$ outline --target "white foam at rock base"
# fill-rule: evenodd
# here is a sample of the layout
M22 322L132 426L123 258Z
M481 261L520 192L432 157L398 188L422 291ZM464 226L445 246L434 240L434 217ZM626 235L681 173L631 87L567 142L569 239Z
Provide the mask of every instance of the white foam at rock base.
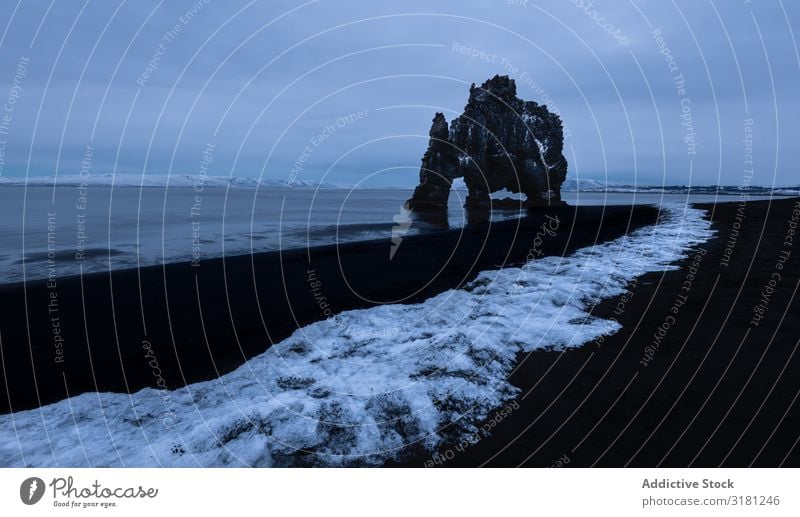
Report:
M464 289L447 291L420 304L386 306L347 312L305 327L225 376L172 391L145 389L133 394L88 393L37 409L0 416L0 466L264 466L294 464L336 465L377 464L400 457L411 448L434 450L439 444L475 433L482 419L519 392L506 380L519 353L543 347L563 348L579 345L618 330L618 323L590 317L586 309L603 298L623 294L629 281L647 272L675 269L674 262L686 256L689 249L714 235L701 210L680 206L665 207L661 222L607 243L585 248L567 257L548 257L532 261L522 267L483 272Z

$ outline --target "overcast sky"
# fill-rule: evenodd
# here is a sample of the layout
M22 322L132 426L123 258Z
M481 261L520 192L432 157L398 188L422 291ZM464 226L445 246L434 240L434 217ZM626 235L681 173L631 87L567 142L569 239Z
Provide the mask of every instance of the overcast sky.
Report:
M470 83L479 83L496 74L508 74L517 81L518 95L556 109L568 130L565 149L571 177L646 184L741 184L748 181L752 150L753 184L798 184L800 60L792 31L800 29L800 6L792 2L699 0L659 1L564 0L364 1L321 0L308 2L223 0L119 1L115 0L0 2L0 31L0 101L4 104L0 127L1 175L78 174L88 146L92 149L91 172L198 173L209 148L214 159L207 174L314 180L349 184L414 185L433 113L443 111L449 121L463 110Z

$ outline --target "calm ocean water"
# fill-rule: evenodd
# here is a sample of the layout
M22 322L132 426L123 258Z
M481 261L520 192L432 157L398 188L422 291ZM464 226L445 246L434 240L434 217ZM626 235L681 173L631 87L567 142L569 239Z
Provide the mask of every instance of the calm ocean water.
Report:
M256 252L356 241L391 236L393 231L400 236L443 229L441 225L418 221L408 221L401 207L412 190L248 188L207 188L199 193L191 188L113 188L95 185L81 191L77 186L37 187L1 186L0 204L5 215L0 221L0 283L101 271ZM675 202L686 202L686 195L576 193L564 193L567 203L588 205ZM463 227L468 216L462 207L464 191L452 191L447 223L448 228ZM492 214L494 220L519 217L516 211L503 211ZM693 196L691 201L714 201L714 196ZM737 201L738 197L724 196L718 200Z

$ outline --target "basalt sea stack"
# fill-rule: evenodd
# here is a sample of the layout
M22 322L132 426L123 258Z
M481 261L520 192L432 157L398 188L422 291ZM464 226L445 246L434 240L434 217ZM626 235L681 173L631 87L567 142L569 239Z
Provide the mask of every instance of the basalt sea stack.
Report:
M449 126L443 114L438 112L433 119L428 148L422 160L419 183L407 205L411 210L433 210L446 208L453 180L462 176L469 190L465 206L477 208L492 207L491 193L505 189L514 193L522 193L527 197L526 204L530 206L561 204L560 189L567 172L567 162L563 155L563 132L560 117L534 102L517 98L515 81L507 76L498 75L478 87L472 84L469 99L462 115L454 119Z

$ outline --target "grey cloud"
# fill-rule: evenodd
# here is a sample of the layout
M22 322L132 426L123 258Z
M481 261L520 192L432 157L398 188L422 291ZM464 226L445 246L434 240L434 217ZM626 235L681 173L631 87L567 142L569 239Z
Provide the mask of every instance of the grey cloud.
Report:
M322 0L301 7L295 2L195 1L89 2L68 39L67 34L84 3L57 1L44 19L49 1L24 2L10 20L15 4L5 3L0 10L10 24L0 47L0 98L6 97L21 55L31 59L7 139L6 174L75 173L88 141L97 149L96 169L152 172L193 172L208 140L218 143L213 174L258 175L284 179L311 139L346 114L365 110L369 115L338 129L314 149L302 171L303 179L317 179L335 163L327 180L353 184L377 170L400 167L373 180L381 184L413 185L433 112L445 111L450 119L464 107L468 85L502 72L516 78L521 97L556 106L570 131L569 148L575 155L572 171L584 177L651 183L741 183L743 151L741 137L745 118L754 119L757 183L798 183L793 169L800 116L796 92L800 67L790 31L797 27L797 6L775 2L611 2L509 0L455 2ZM685 94L678 95L674 76L652 33L658 28L685 81ZM688 154L681 99L688 99L697 150ZM41 22L41 29L32 48L30 40Z

